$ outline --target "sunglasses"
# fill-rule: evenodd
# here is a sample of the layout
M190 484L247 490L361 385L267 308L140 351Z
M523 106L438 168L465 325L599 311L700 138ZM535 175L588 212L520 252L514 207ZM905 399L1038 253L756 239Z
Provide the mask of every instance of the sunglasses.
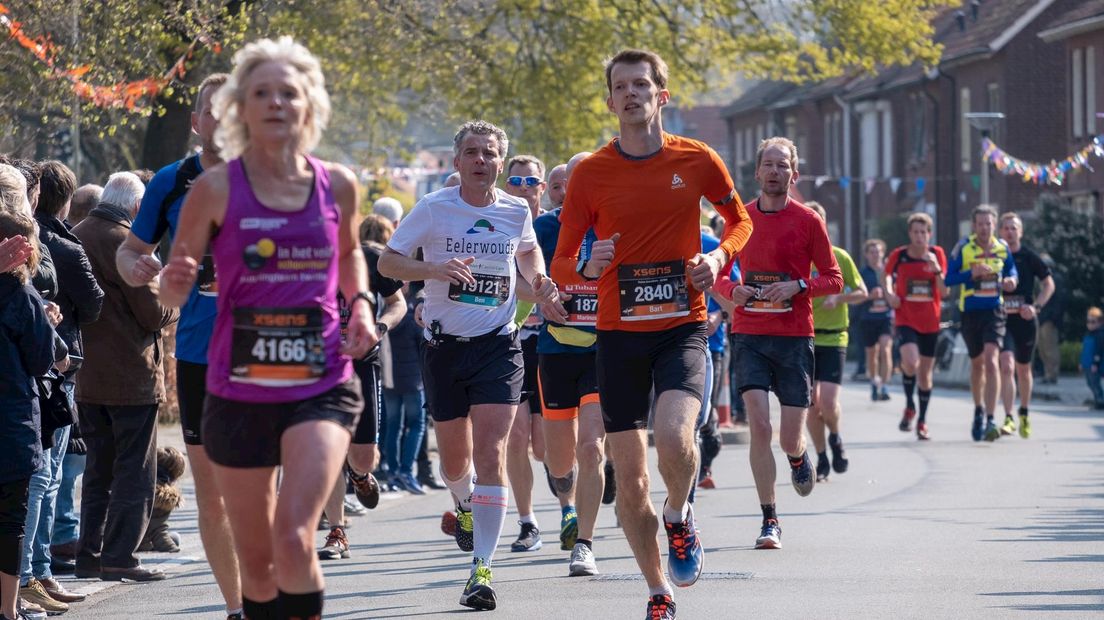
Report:
M524 177L520 176L511 176L506 179L507 184L516 187L520 187L524 186L529 187L533 187L542 183L542 178L535 176L528 176Z

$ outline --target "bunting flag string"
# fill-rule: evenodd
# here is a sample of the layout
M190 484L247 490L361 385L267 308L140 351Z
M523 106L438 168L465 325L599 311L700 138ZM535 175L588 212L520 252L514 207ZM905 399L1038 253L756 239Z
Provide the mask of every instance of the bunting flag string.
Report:
M1049 164L1044 164L1024 161L1008 154L987 138L982 143L983 158L992 164L1002 174L1019 177L1025 182L1029 182L1039 185L1051 185L1062 186L1068 173L1084 168L1093 171L1089 161L1090 157L1104 158L1104 135L1099 135L1083 148L1061 161L1052 160Z
M219 44L207 41L205 37L199 36L192 40L188 47L163 75L109 85L95 85L83 78L92 71L92 66L84 65L69 69L58 67L56 61L56 47L48 36L31 37L23 30L22 23L11 18L9 9L0 2L0 26L7 30L9 37L29 52L49 69L49 78L69 81L75 94L99 107L108 108L123 108L131 112L142 112L147 109L140 105L142 101L157 95L175 79L182 80L187 72L186 64L191 58L200 43L207 45L217 54L221 51Z

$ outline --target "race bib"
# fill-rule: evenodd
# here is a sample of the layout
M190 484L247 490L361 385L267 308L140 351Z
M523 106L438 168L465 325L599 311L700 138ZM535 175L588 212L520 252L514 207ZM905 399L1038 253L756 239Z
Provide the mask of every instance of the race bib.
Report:
M884 298L872 299L868 312L874 314L879 314L886 313L890 310L887 300Z
M595 326L597 318L598 292L597 281L580 284L567 285L563 291L573 296L565 304L568 314L566 325L577 326Z
M1012 313L1019 314L1025 304L1025 300L1024 296L1014 295L1006 295L1004 298L1004 307L1007 312Z
M685 273L685 264L680 260L665 262L627 265L618 266L618 281L620 293L621 319L625 321L638 321L687 316L690 309Z
M975 296L989 298L999 296L998 274L993 273L984 275L976 281L975 292Z
M918 279L909 279L906 284L906 293L905 297L906 301L921 302L927 302L934 301L932 283L930 280Z
M323 376L326 366L326 359L322 328L322 308L235 308L231 352L231 381L270 386L293 386L313 383Z
M469 267L475 280L475 284L450 284L448 296L450 300L459 303L484 307L491 309L498 307L507 302L510 296L511 272L511 264L503 260L483 259L476 259Z
M761 298L763 288L773 283L791 280L789 274L770 272L748 272L744 278L744 284L755 289L755 295L744 304L744 310L748 312L761 313L780 313L793 311L791 299L776 303Z
M209 253L204 255L198 267L196 282L199 294L203 296L213 297L217 297L217 284L215 266L213 256Z

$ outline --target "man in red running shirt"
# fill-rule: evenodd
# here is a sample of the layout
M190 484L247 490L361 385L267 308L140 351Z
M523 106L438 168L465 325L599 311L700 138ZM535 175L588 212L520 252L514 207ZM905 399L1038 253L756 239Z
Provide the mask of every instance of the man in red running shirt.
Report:
M757 151L755 177L761 188L761 195L747 207L755 232L739 255L743 282L735 283L723 275L714 288L737 304L732 316L732 331L735 335L732 355L737 364L736 382L746 407L751 435L750 459L763 514L763 526L755 548L780 549L780 529L775 507L776 466L771 447L772 435L768 391L774 391L781 405L780 445L789 460L793 485L800 496L808 496L815 483L813 468L805 447L805 416L810 405L814 358L812 297L841 293L844 282L823 222L815 212L789 197L789 190L798 180L798 157L795 145L787 138L772 137L761 142ZM812 279L811 268L815 265L818 275ZM728 275L730 266L720 272Z

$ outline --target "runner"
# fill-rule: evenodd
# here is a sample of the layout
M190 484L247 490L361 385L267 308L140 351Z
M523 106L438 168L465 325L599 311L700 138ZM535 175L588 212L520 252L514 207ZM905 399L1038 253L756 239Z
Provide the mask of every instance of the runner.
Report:
M595 316L597 304L597 287L593 284L566 286L569 315L566 325L542 323L537 346L545 444L545 462L561 505L561 549L571 551L568 576L598 575L593 543L597 515L604 489L602 470L605 434L599 397L595 360ZM534 230L549 268L559 239L561 208L557 208L535 219ZM592 230L587 232L581 254L587 258L595 238ZM566 171L560 181L566 188ZM561 164L552 170L565 169Z
M1001 214L1000 221L1000 235L1011 251L1019 278L1015 290L1003 298L1007 316L1007 326L1000 357L1001 381L1001 391L1005 414L1005 420L1000 429L1002 435L1010 435L1016 431L1016 422L1011 414L1018 383L1020 399L1019 416L1019 435L1025 439L1030 438L1031 428L1028 416L1034 381L1032 366L1038 329L1038 312L1049 302L1055 291L1055 282L1050 269L1036 252L1022 244L1023 222L1015 212ZM1036 279L1039 283L1039 297L1034 296Z
M220 121L214 138L227 162L208 169L192 185L179 215L172 255L161 276L161 296L166 305L183 306L193 293L208 246L218 275L218 310L208 352L207 391L201 433L228 514L241 572L244 616L253 619L321 616L324 582L313 546L313 534L325 501L339 472L363 402L350 358L361 358L378 340L370 308L363 257L356 237L357 183L352 171L309 156L328 120L330 107L319 62L303 47L286 37L249 43L235 55L233 75L213 98L214 114ZM353 306L344 344L341 340L337 299L338 286ZM281 470L279 495L275 492L278 466Z
M454 165L461 174L461 186L437 191L423 197L397 229L379 263L382 274L398 279L426 281L422 319L427 326L423 370L427 408L435 423L443 480L457 500L456 542L462 550L473 552L471 572L459 604L477 609L494 609L497 605L490 566L507 511L506 442L520 400L523 375L522 356L514 322L516 272L531 282L544 316L566 317L554 284L543 272L543 259L533 234L528 203L496 189L495 182L502 169L509 142L504 131L482 120L462 124L454 139ZM425 261L411 258L419 247L423 248Z
M716 486L712 474L712 463L720 453L723 443L719 428L719 423L715 407L722 387L722 374L726 369L724 363L727 336L725 327L727 319L734 307L731 301L718 296L712 289L707 294L707 342L708 348L705 396L698 420L698 446L700 457L697 479L697 488L712 489ZM719 246L719 239L712 235L709 227L702 227L701 234L702 252L710 252ZM733 261L732 269L728 275L730 279L739 280L738 261ZM691 502L696 492L691 491Z
M861 275L850 255L842 248L831 246L842 276L844 285L842 293L813 298L814 344L814 381L812 403L806 423L818 455L816 477L818 482L827 480L831 471L841 474L848 470L849 464L839 432L841 417L839 397L845 364L848 343L849 311L848 304L861 303L867 299L866 278ZM814 210L826 224L827 213L819 203L811 201L804 205ZM884 255L883 246L873 263L879 264ZM868 266L871 261L870 242L866 243ZM819 274L814 267L810 277L815 280ZM832 454L830 462L826 448L831 448ZM828 430L827 446L825 440L825 426Z
M702 292L712 287L724 264L744 245L752 228L720 156L702 143L663 132L660 111L669 101L666 63L652 52L625 49L606 64L607 108L619 118L620 136L578 164L569 179L553 273L560 286L578 285L597 278L599 292L596 361L605 428L617 466L618 510L621 524L649 589L648 618L675 618L674 595L662 571L655 531L658 524L649 496L646 431L653 384L657 395L653 434L667 493L662 518L669 542L668 569L674 584L690 587L700 575L704 557L688 497L697 473L695 426L703 398L706 345L706 306ZM699 201L703 195L717 206L730 225L720 247L707 255L700 252ZM592 227L597 237L588 260L580 262L578 256L585 235Z
M948 264L942 247L930 244L932 233L932 218L925 213L913 213L907 220L909 244L896 248L890 255L885 266L887 299L895 312L895 323L901 358L902 381L907 402L898 428L903 432L910 432L917 412L914 390L919 400L919 416L916 427L917 440L930 440L926 417L932 391L936 344L939 335L942 298L948 293L943 279Z
M373 509L379 504L380 485L372 473L379 464L378 440L382 405L382 384L380 348L378 343L363 357L353 361L354 370L360 380L364 404L349 446L346 464L346 470L358 501L366 508ZM401 321L406 311L405 297L401 291L402 282L381 276L378 269L378 260L393 231L392 223L384 216L371 214L360 223L358 238L366 263L369 287L371 292L370 309L381 337ZM323 560L349 558L351 554L346 533L345 476L338 476L324 507L324 513L330 525L329 532L317 556ZM338 302L342 328L346 330L351 308L343 295L339 294Z
M551 169L548 174L547 181L548 188L547 193L553 209L561 207L566 196L567 180L567 164L559 164Z
M532 496L534 480L529 447L537 461L543 462L545 449L543 429L540 422L541 408L538 386L538 369L537 338L543 321L533 302L519 300L515 316L523 354L524 375L521 398L507 444L507 471L519 516L520 533L511 546L511 552L537 551L543 546L539 526L533 511ZM546 187L543 162L531 155L517 155L510 159L505 168L507 176L504 192L526 202L534 222L541 213L540 202Z
M747 208L756 231L740 255L742 281L738 283L722 277L717 292L732 299L737 307L731 319L735 345L731 354L736 362L736 381L747 411L750 434L750 460L763 515L761 532L756 541L756 549L780 549L781 531L775 505L776 464L771 447L772 435L768 391L774 391L781 405L780 446L788 458L793 486L800 496L808 496L815 486L814 470L806 450L804 433L806 409L811 405L811 388L814 371L814 330L811 299L842 292L843 280L823 221L810 209L788 196L799 177L797 149L789 139L775 136L762 141L757 149L755 177L761 188L760 196ZM811 277L813 267L820 275Z
M242 600L239 569L226 508L216 485L212 463L204 449L201 429L208 364L208 344L214 327L218 289L210 252L205 250L196 282L181 310L176 332L176 389L185 447L194 481L200 536L208 562L225 601L229 620L242 618ZM214 136L218 123L213 114L212 97L230 77L222 73L209 76L200 84L191 118L192 130L200 139L200 152L162 168L150 182L129 233L117 252L116 261L120 275L132 286L142 286L159 275L162 265L154 253L166 233L171 240L176 237L181 209L187 192L201 173L223 163Z
M962 318L962 333L971 361L971 388L975 406L971 435L974 440L996 441L1001 433L993 421L1000 385L998 354L1006 333L1006 316L1003 304L1003 292L1013 292L1017 286L1017 269L1008 245L994 236L998 215L996 209L989 205L980 205L972 211L973 234L961 240L953 250L945 281L948 286L962 285L959 304Z
M860 307L860 327L865 355L867 372L870 379L871 401L885 401L891 399L886 388L893 374L892 345L892 330L894 314L886 299L887 288L884 280L886 245L881 239L870 239L865 242L863 248L865 264L860 271L866 289L869 293L869 300Z

